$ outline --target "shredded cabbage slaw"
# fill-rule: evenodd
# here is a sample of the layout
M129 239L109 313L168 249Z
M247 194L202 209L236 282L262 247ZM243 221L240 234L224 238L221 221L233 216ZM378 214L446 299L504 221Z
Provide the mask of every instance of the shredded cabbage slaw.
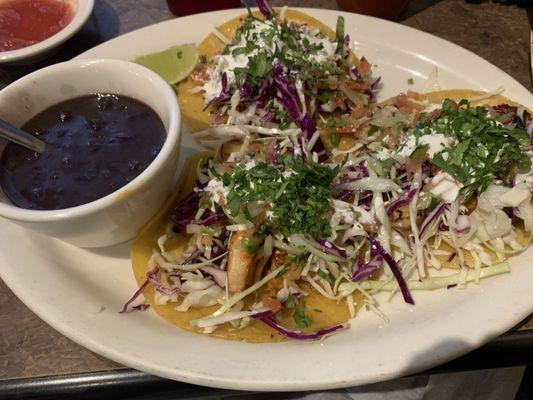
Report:
M258 4L266 19L248 18L234 41L230 42L223 53L208 64L208 80L202 84L207 107L214 107L218 117L213 127L194 136L213 151L213 155L198 164L196 188L176 206L166 234L159 239L151 257L146 281L124 307L123 313L150 283L155 288L157 304L176 303L177 313L193 307L219 306L211 316L190 322L208 333L229 322L237 329L259 320L289 339L314 340L346 328L344 323L314 332L305 331L310 322L304 306L308 287L330 300L346 303L352 317L356 314L353 294L363 293L367 308L380 313L375 294L381 291L398 292L406 303L415 304L411 291L461 287L509 271L508 257L526 249L533 226L531 151L532 121L527 110L506 105L473 107L466 100L457 104L449 99L437 107L415 93L400 94L391 105L373 105L378 80L372 78L366 61L350 62L349 40L338 22L336 39L329 39L316 30L286 23L263 1ZM165 251L166 239L177 233L189 235L188 249L178 256ZM314 68L324 67L330 79L325 87L310 84L304 75ZM276 322L276 312L291 308L298 330L290 330ZM344 135L357 136L356 145L344 149L339 144ZM298 52L308 48L307 61L300 63ZM269 61L265 72L255 63ZM337 75L328 62L342 70ZM283 60L278 59L279 51L286 53ZM228 121L219 123L224 114Z

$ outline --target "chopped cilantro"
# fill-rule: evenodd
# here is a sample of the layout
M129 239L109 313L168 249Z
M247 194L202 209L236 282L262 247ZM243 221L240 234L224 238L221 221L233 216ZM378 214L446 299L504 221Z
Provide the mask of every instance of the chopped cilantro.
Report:
M433 156L432 163L442 170L447 172L464 185L459 194L464 202L475 193L481 193L496 179L501 179L505 183L511 186L515 173L520 172L527 172L531 167L531 160L522 150L529 142L529 136L525 130L517 127L503 125L489 115L487 109L482 106L473 107L466 99L457 104L447 98L443 103L441 113L437 119L429 121L421 121L414 127L413 134L418 137L433 132L438 132L454 138L456 143L453 147L448 147Z
M310 320L307 316L305 312L305 306L302 304L300 304L296 306L293 316L294 321L295 321L298 328L307 328L310 324Z
M276 275L275 277L278 278L282 276L290 269L289 266L284 266Z
M293 294L291 294L293 293L289 294L285 302L285 306L288 308L294 308L296 304L295 298Z
M439 204L440 200L436 197L432 197L431 200L430 204L428 208L430 210L432 210Z
M339 146L340 140L338 133L334 132L335 133L331 133L330 138L332 146L336 148Z
M242 165L238 165L232 172L223 174L221 178L224 185L230 189L227 198L227 207L232 217L236 218L243 213L243 205L253 201L264 201L270 203L273 218L262 231L263 234L267 228L270 232L280 232L286 236L296 233L302 234L314 238L324 238L330 235L331 231L328 212L330 208L329 201L332 181L339 173L340 165L333 169L311 162L303 162L301 158L293 159L289 156L281 158L286 174L269 164L261 162L249 169Z
M230 51L232 56L236 56L242 54L247 54L252 52L257 46L252 42L249 42L243 47L236 48Z
M413 78L409 78L407 81L407 82L409 85L413 85L414 83L414 82Z
M243 237L241 244L243 249L251 256L255 255L257 252L260 246L258 240L254 237L245 237L244 239Z
M417 146L415 150L410 154L409 158L414 161L420 161L424 157L427 152L429 148L429 144L423 144L425 145L421 145Z
M320 269L318 269L317 274L319 277L331 284L332 283L332 279L331 278L324 270Z
M338 16L336 26L336 36L338 40L343 40L344 38L344 19L342 16Z

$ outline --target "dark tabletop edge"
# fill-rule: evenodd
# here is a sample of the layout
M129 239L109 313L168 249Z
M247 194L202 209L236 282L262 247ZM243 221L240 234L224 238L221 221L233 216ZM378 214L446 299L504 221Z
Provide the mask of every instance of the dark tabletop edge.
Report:
M187 398L207 396L230 396L242 393L252 394L255 392L243 392L198 386L170 380L151 375L137 370L127 368L111 371L103 371L87 373L4 380L0 382L0 399L26 399L30 398L49 399L67 396L73 399L86 399L99 398L111 396L116 399L129 398L147 399L152 398L164 398L168 395L174 398ZM424 371L420 375L509 367L527 365L533 365L533 331L512 331L501 336L481 347L463 356L434 368ZM158 397L144 397L153 396L157 393Z

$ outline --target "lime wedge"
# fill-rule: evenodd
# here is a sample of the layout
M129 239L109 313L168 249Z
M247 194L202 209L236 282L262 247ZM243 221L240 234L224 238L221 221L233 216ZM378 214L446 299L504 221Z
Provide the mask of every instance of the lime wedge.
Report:
M187 77L197 64L198 58L198 52L195 44L184 44L171 47L163 51L141 56L133 61L150 69L158 74L170 84L174 84L182 80Z

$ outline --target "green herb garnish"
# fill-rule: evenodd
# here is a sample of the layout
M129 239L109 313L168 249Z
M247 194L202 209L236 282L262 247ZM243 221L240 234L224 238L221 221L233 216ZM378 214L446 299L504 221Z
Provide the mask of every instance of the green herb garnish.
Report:
M295 298L293 294L291 294L293 293L289 294L285 302L285 306L288 308L294 308L296 304Z
M425 155L426 154L428 149L429 149L429 144L426 144L418 146L414 151L413 151L409 157L410 159L414 161L418 161L422 159Z
M269 164L262 162L247 170L244 165L239 165L230 173L223 174L221 178L224 185L230 189L227 198L227 206L232 217L236 218L243 213L243 205L253 201L264 201L270 203L273 218L268 223L261 233L266 233L265 229L275 233L280 232L286 237L296 233L302 234L315 239L324 238L330 235L331 231L328 212L330 207L329 203L332 180L337 176L341 166L337 166L333 169L310 161L304 163L301 158L293 159L289 156L281 158L286 174Z
M339 146L340 140L338 133L334 132L335 133L331 133L330 138L332 146L336 148Z
M336 26L336 38L339 40L343 40L345 35L344 24L344 19L342 16L338 16Z
M307 316L305 312L305 306L302 304L300 304L296 306L293 316L293 318L298 328L307 328L310 324L310 320Z
M414 83L414 82L413 78L409 78L407 81L408 85L413 85Z
M254 256L257 252L260 246L259 241L254 237L247 237L243 238L241 243L242 247L250 256Z
M332 279L331 278L324 270L320 269L318 269L317 274L319 277L331 284L332 283Z
M466 99L457 104L447 98L443 103L441 112L438 118L432 121L423 121L414 126L413 133L417 136L438 132L455 139L456 144L452 147L448 147L433 156L432 163L442 170L447 172L464 185L459 194L463 202L476 193L482 193L496 179L500 179L506 184L511 185L514 175L518 172L527 172L531 167L531 160L521 149L529 144L529 136L525 130L512 126L504 126L488 114L488 110L481 106L473 107Z

